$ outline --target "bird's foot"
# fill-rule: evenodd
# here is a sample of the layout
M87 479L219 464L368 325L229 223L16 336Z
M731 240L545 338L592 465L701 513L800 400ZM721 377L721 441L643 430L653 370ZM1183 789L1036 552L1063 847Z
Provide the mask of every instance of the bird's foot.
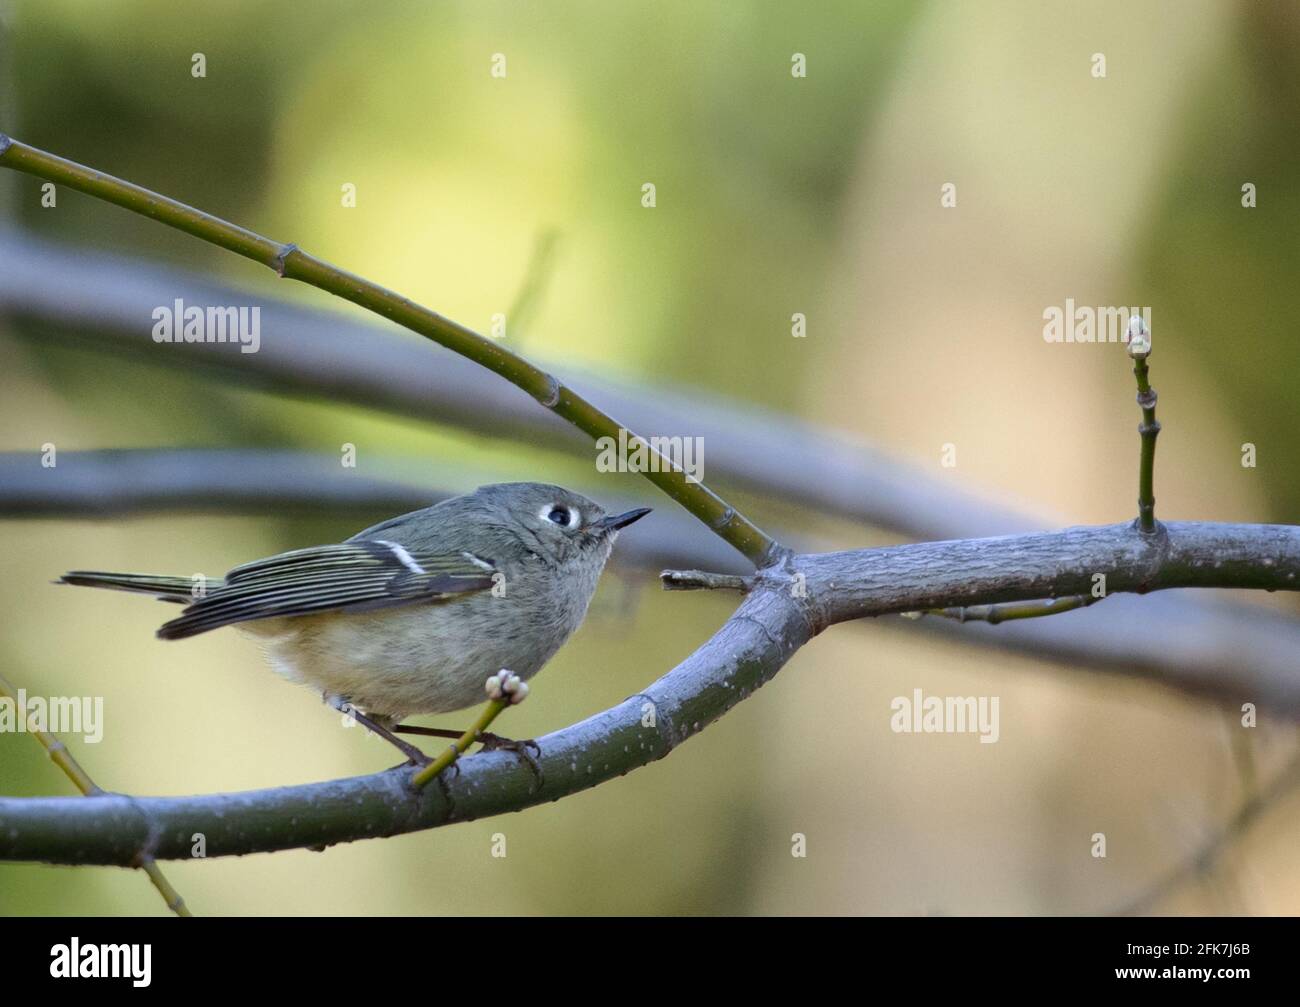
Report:
M505 750L521 754L530 749L534 758L540 756L541 752L540 747L534 739L516 740L488 732L479 732L476 739L485 751Z
M539 759L541 752L540 746L533 739L515 740L487 732L480 732L476 738L484 751L508 751L513 753L520 759L527 764L537 781L539 788L544 779Z
M474 740L482 745L484 751L505 750L518 752L523 748L529 748L540 756L540 748L533 739L518 741L488 732L479 732ZM398 724L392 729L396 732L433 737L459 739L465 732L448 729L427 727L419 725Z
M542 751L536 741L529 739L518 741L488 732L480 732L473 740L481 745L482 751L511 751L527 764L540 784L543 778L539 758ZM419 725L398 724L392 729L396 732L434 737L459 739L465 732Z

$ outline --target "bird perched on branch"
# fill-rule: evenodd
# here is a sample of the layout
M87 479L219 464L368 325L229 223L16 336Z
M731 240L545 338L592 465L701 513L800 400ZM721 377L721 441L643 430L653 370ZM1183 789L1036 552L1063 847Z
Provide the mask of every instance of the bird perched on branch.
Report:
M428 761L423 753L391 732L456 736L461 733L399 724L405 716L456 711L482 700L485 679L504 669L526 680L537 673L581 624L618 532L650 512L646 507L611 516L584 496L557 486L537 483L494 484L370 527L342 543L295 550L238 566L220 579L81 571L65 573L60 583L140 592L187 607L158 630L158 637L174 641L233 624L258 639L278 673L322 691L327 700L397 746L418 764Z

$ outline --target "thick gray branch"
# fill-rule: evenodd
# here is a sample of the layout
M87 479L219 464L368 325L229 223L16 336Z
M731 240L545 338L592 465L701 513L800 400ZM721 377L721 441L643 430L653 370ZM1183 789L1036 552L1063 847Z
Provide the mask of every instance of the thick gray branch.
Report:
M518 810L576 793L662 757L766 682L809 637L809 627L798 606L778 593L748 599L714 637L681 664L641 693L595 716L539 739L542 784L516 755L500 752L480 753L461 760L442 788L436 783L416 792L408 786L410 770L396 770L343 780L235 794L172 798L141 798L113 795L90 798L0 798L0 860L36 860L61 863L130 865L142 850L160 859L189 858L196 834L204 835L208 857L322 845L407 832Z
M1026 600L1091 593L1096 575L1105 575L1105 592L1145 592L1178 587L1224 587L1291 591L1300 589L1300 527L1285 525L1243 525L1206 522L1168 522L1157 535L1141 535L1131 523L1073 528L1055 532L816 554L799 557L794 567L812 583L826 586L817 596L819 613L825 624L893 612Z
M1293 591L1300 585L1300 528L1173 523L1159 536L1143 536L1127 524L1061 532L791 557L784 570L769 570L715 637L643 693L578 724L539 739L543 784L513 754L489 753L467 757L443 793L434 785L417 795L404 785L409 773L399 770L339 781L238 794L175 798L0 798L0 859L107 864L129 864L142 850L160 859L188 857L195 833L204 834L208 857L340 842L413 831L528 807L596 785L663 756L765 683L821 628L850 619L909 610L1023 600L1089 591L1094 573L1106 574L1108 591L1150 591L1178 587L1249 587ZM1171 681L1293 714L1300 712L1300 673L1264 679L1228 665L1217 680ZM887 724L889 710L863 710L864 724Z
M1092 592L1095 574L1104 574L1107 594L1149 592L1173 588L1235 587L1274 591L1300 590L1300 528L1293 526L1169 522L1155 535L1143 535L1130 523L1037 534L800 556L792 569L824 588L816 593L818 625L897 612L1036 599ZM1209 626L1181 623L1176 633L1168 633L1166 598L1111 599L1085 610L1012 626L958 626L934 619L936 626L984 641L1002 634L1046 646L1063 642L1067 619L1095 633L1086 652L1096 660L1111 655L1114 668L1187 691L1265 705L1290 717L1300 713L1300 636L1293 625L1278 624L1261 636L1261 624L1245 622L1235 626L1205 606ZM1243 648L1251 650L1255 662L1242 661Z

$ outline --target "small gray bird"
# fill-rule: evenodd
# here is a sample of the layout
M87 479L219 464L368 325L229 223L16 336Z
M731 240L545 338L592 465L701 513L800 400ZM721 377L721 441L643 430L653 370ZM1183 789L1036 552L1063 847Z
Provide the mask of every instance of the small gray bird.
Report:
M596 503L562 487L536 483L493 484L368 528L342 543L290 551L234 568L222 580L84 571L66 573L60 582L150 594L187 607L157 631L161 639L181 639L232 624L257 638L279 674L320 690L327 700L397 746L415 762L427 761L422 753L389 730L454 737L459 733L398 724L407 715L453 712L483 700L485 679L504 669L526 680L537 673L581 624L619 530L651 512L645 507L609 517Z

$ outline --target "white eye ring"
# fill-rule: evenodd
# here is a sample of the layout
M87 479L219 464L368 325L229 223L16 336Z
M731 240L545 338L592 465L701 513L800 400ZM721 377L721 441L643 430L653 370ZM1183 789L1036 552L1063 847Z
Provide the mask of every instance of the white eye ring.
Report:
M579 526L581 517L580 512L575 508L556 503L552 503L544 506L539 513L539 517L544 521L548 521L562 528L570 529ZM563 514L563 521L556 520L554 515Z

